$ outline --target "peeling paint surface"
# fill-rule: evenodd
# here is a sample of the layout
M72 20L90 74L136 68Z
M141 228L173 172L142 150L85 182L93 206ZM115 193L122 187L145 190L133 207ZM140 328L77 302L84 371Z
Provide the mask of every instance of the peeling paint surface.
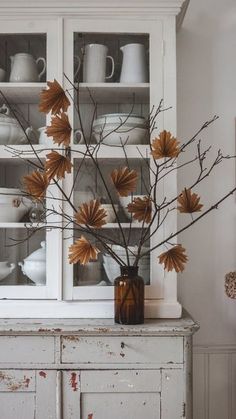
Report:
M41 377L46 378L46 372L44 371L40 371L39 374Z
M74 391L78 391L78 387L77 374L74 372L71 373L70 383L73 390Z

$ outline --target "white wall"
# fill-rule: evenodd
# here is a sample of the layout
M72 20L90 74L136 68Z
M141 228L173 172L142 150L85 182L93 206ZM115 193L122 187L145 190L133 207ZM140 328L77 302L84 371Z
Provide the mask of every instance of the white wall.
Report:
M220 119L200 137L213 146L216 151L219 147L227 153L234 154L235 150L236 85L236 0L191 0L185 19L177 37L178 47L178 135L180 139L184 140L194 133L203 122L215 114L219 115ZM180 297L183 304L200 323L201 328L195 338L195 344L213 344L236 343L236 301L228 299L224 294L224 275L231 270L236 270L236 201L234 196L225 202L220 208L184 234L180 240L187 250L189 257L189 262L185 271L179 278L180 288ZM217 168L216 175L202 184L198 190L206 207L223 195L227 191L234 187L235 181L235 162L226 161L221 168ZM193 172L186 169L179 176L179 187L188 184ZM184 218L179 217L181 225Z
M187 250L189 262L183 274L179 275L179 297L183 305L200 324L200 331L194 336L194 419L235 419L236 415L235 393L236 383L236 301L226 297L224 293L224 277L226 273L236 269L236 201L235 196L225 202L220 208L182 235L179 241ZM236 81L236 0L190 0L190 4L182 27L177 36L178 66L178 137L183 141L194 133L204 121L216 114L221 117L215 124L201 135L202 140L212 145L215 153L219 147L227 154L235 154ZM235 161L226 161L222 167L218 167L214 176L202 184L197 190L202 197L205 208L235 186ZM197 170L196 166L194 170L185 170L178 175L179 188L189 184ZM188 219L179 216L179 226Z

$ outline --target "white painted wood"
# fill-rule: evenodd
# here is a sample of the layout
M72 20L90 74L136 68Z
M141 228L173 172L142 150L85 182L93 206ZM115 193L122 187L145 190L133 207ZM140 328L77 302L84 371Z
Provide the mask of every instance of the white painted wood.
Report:
M36 373L36 410L35 419L62 419L60 416L56 415L56 409L57 405L56 400L56 383L57 371L45 370L37 370ZM61 393L61 388L60 391Z
M63 371L62 381L63 401L63 418L70 419L81 419L81 415L80 394L80 371L71 370L69 371Z
M212 354L209 360L209 419L219 419L225 417L226 419L229 415L229 404L228 397L229 393L228 380L228 354Z
M54 337L32 336L0 336L0 357L1 363L7 362L8 363L13 363L17 366L22 365L25 363L46 363L50 364L54 363Z
M81 103L91 103L91 99L90 94L91 94L96 103L114 103L114 94L116 103L120 103L122 104L126 103L131 104L135 101L135 103L149 103L149 83L141 83L132 85L121 83L80 83L80 97Z
M34 103L38 103L39 99L39 96L43 88L46 88L46 83L42 82L43 83L30 83L32 82L24 83L15 83L3 82L1 83L0 84L0 90L7 98L9 102L14 104L17 103L17 104L21 103L25 104Z
M85 319L88 318L88 313L91 313L91 317L96 317L101 319L112 318L114 317L114 305L112 300L103 300L98 302L94 301L45 301L34 300L30 301L22 300L18 300L12 296L12 299L7 300L3 299L0 305L0 316L4 318L29 318L29 314L34 318L52 318L56 317L61 318L81 318ZM145 308L146 318L149 319L161 318L166 319L181 318L182 306L178 302L168 303L161 300L145 300ZM37 298L40 298L40 294L37 289ZM20 288L18 287L16 291L20 294ZM32 296L33 290L30 293L29 297Z
M182 370L164 369L166 370L162 370L162 382L161 405L161 419L180 419L185 418L185 407L183 401L183 374ZM190 415L187 419L191 419Z
M35 393L11 393L0 393L1 415L1 419L10 419L8 418L15 419L35 419Z
M193 419L209 419L222 417L232 419L234 419L236 414L235 392L236 384L235 372L236 358L236 349L234 345L229 345L210 345L206 347L200 346L194 347L194 352L193 361L194 359L193 370L194 383L193 390Z
M153 418L160 418L160 394L161 390L160 385L160 371L141 371L137 370L133 371L117 371L113 370L108 372L100 371L81 371L81 404L82 418L91 418L95 417L108 418L112 413L112 417L117 418L126 417L128 413L130 418L142 418L146 416Z
M36 371L18 370L15 371L11 370L0 370L0 393L7 392L35 392L36 387L35 372Z
M130 371L124 370L114 370L110 371L101 371L95 374L94 371L82 371L80 381L80 388L82 393L124 393L143 392L147 393L152 392L161 392L161 374L160 370L147 371L139 370L134 370Z
M8 339L12 346L18 347L18 352L28 353L28 363L18 357L18 363L13 359L0 358L6 366L0 372L0 399L5 413L10 409L12 416L3 418L56 419L91 419L91 413L94 418L110 419L111 415L116 418L125 417L142 419L147 416L154 419L167 419L184 418L178 414L184 403L189 401L185 398L185 368L186 352L191 350L191 342L184 352L183 336L191 335L197 326L187 315L183 320L149 320L144 325L128 326L116 325L110 320L92 319L88 321L75 319L62 320L58 319L52 320L0 320L0 347L4 346L2 338ZM51 346L51 339L55 339L54 352L54 361L41 363L41 355L31 363L32 357L27 348L35 347L35 338L45 339L46 347ZM63 364L63 351L68 342L68 333L75 347L72 351L76 352L78 342L83 342L87 339L98 354L90 356L90 364L83 364L83 360L90 355L88 345L77 351L80 364L71 358L70 363ZM113 366L103 353L110 349L119 354L124 354ZM166 342L166 353L171 354L169 360L163 358L163 342ZM165 364L158 365L154 362L161 356ZM22 339L13 346L12 339ZM28 411L25 412L23 403L26 403ZM145 353L139 354L140 347ZM176 345L176 340L182 344ZM13 332L16 337L10 336ZM14 414L17 408L18 415ZM123 359L127 360L124 364Z
M206 379L205 375L207 370L206 365L207 360L208 362L208 357L204 354L196 354L193 359L193 413L194 411L193 418L196 419L205 419L206 409L206 403L208 395L206 384Z
M183 341L181 337L171 338L166 337L160 338L152 337L147 340L144 338L126 337L124 340L119 337L114 337L111 339L106 337L102 337L99 339L92 337L77 337L68 335L62 338L62 362L65 363L76 362L85 363L120 363L124 364L131 363L142 363L146 364L159 363L167 364L170 362L179 363L183 363Z

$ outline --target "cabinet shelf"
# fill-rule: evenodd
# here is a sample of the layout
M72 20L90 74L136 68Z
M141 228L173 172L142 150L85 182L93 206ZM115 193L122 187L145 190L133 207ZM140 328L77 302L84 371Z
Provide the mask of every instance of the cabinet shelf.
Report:
M96 157L102 159L116 159L125 158L124 151L122 147L103 145L101 145L98 152L97 151ZM126 156L131 159L134 158L136 159L145 157L146 158L150 157L150 148L148 144L142 145L144 144L139 144L135 145L126 145L125 148ZM71 150L73 158L76 158L78 153L78 158L81 158L81 152L84 153L86 152L86 145L73 145ZM86 157L89 158L89 156Z
M29 228L27 229L41 228L45 226L45 224L43 223L39 223L21 222L0 222L0 228L3 229L22 229Z
M124 103L128 104L137 103L149 103L149 83L128 84L124 83L79 83L80 99L80 103L91 103L93 99L97 103L115 103Z
M18 83L2 82L0 85L0 90L7 99L9 103L25 104L34 103L38 103L40 94L42 89L46 88L46 83L42 82L32 82ZM1 98L4 103L4 98L1 96Z

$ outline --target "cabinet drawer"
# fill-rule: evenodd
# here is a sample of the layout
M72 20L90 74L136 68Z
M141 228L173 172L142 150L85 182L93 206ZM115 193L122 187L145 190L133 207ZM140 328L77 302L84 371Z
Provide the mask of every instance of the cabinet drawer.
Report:
M23 364L40 363L54 363L54 337L46 336L0 336L0 363L19 363Z
M107 363L114 364L119 363L123 364L130 363L143 363L158 364L183 363L183 337L108 337L104 336L98 337L87 336L89 337L62 336L61 355L62 363L93 363L100 364Z

